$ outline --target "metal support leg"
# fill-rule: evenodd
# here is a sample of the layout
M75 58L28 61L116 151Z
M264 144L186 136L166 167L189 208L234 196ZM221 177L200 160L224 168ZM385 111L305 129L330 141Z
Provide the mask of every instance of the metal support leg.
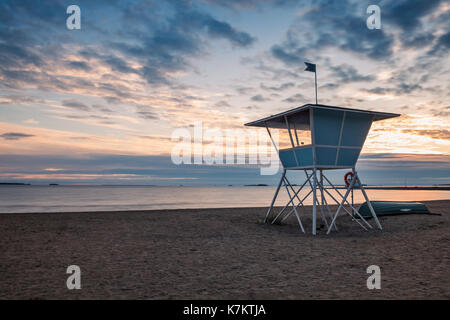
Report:
M323 182L323 174L322 170L319 170L320 176L320 182L319 187L321 195L321 202L320 207L322 219L325 224L325 225L327 229L329 225L324 212L324 199Z
M305 201L312 192L312 188L305 196L296 206L297 209L300 205L304 206L303 202ZM291 210L282 220L282 222L288 218L293 212L293 210Z
M300 190L299 189L296 193L292 185L288 179L287 178L286 176L285 179L285 180L288 184L290 188L294 194L294 196L298 199L296 200L301 201L299 197L298 196L299 190L300 192L301 188L303 188L304 184L306 184L306 180L305 182L300 188Z
M265 224L267 221L267 219L269 215L272 210L277 197L282 183L286 174L286 170L283 170L282 176L278 185L272 201L270 207L267 212L265 217L264 222Z
M302 200L299 199L298 195L305 185L310 179L312 175L310 176L307 175L307 179L300 187L296 192L294 192L294 197L298 198L299 204L294 207L297 208L300 204L303 205L303 201L307 198L306 197ZM281 215L289 205L290 201L289 201L287 205L281 210L273 220L272 225L277 219L277 218L281 216ZM294 190L292 186L289 182L287 178L288 177L284 177L284 181L285 185L287 182L293 191L295 191ZM282 222L293 212L294 212L293 208L282 220Z
M289 190L287 186L288 185L285 185L286 189L287 192L289 197L290 197L293 209L297 218L297 220L301 229L304 234L305 232L305 231L302 224L301 220L297 211L296 208L294 201L294 196L293 194L292 198ZM286 178L285 179L286 181Z
M354 206L354 189L352 189L351 194L351 204L353 208ZM352 213L356 214L355 210L353 210L354 212Z
M361 191L364 196L372 215L379 229L382 230L382 227L374 210L371 203L361 182L355 171L355 176L359 184Z
M313 171L313 205L312 224L312 234L315 235L316 235L316 213L317 209L316 206L317 196L316 192L317 182L316 168L314 168Z
M332 213L330 209L327 201L325 197L324 200L328 213L329 217L330 217L330 221L331 221L333 217ZM338 231L337 223L335 223L334 226L335 230ZM323 184L322 186L322 190L326 192L327 191L324 186Z
M356 177L354 176L345 194L343 199L340 204L334 216L330 226L328 229L327 234L329 234L340 212L340 211L344 204L346 200L356 181Z
M348 200L345 200L346 204L349 205L352 210L368 227L372 229L373 227L364 219L356 208L351 204L350 204ZM336 192L341 198L344 198L344 194L343 196L338 189L332 184L328 178L324 175L324 177L328 182L330 185ZM344 207L342 208L351 216L353 220L359 223L353 215ZM338 201L326 190L325 190L332 199L339 205L339 201Z
M293 208L295 205L293 201L293 198L295 197L291 197L289 190L287 187L287 184L285 178L283 181L283 184L285 187L289 197L289 201L288 202L283 208L275 217L272 221L271 224L274 224L276 221L289 206L292 203Z
M342 206L342 209L344 209L348 215L352 218L352 220L356 222L365 230L367 230L353 215L345 206ZM372 228L372 227L359 213L355 208L351 207L352 209L356 211L357 214L361 219L363 221L368 225L368 227ZM339 205L340 203L328 190L324 189L325 192ZM337 230L336 225L336 221L334 224L335 229ZM346 202L348 203L349 202L345 200L345 202ZM338 190L336 189L335 189L336 191Z
M316 208L318 205L321 209L321 216L324 223L327 227L328 229L328 223L326 219L324 214L323 209L321 206L317 197L317 192L316 195L316 202L315 200ZM316 188L314 188L312 183L309 180L309 184L311 188L311 192L312 192L317 189L318 184L319 185L318 181L319 182L317 178L316 180ZM308 177L308 175L307 170L304 170L306 176ZM309 176L313 176L314 172L313 170L313 173ZM316 210L317 212L317 209Z

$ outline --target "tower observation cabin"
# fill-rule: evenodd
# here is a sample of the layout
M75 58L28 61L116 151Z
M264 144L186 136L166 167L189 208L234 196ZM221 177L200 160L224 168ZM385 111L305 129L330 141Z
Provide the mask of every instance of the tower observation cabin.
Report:
M278 218L286 220L293 212L297 217L300 227L304 231L298 210L302 206L305 199L312 194L313 200L313 210L312 233L316 234L316 213L319 208L323 221L326 225L329 233L333 227L337 229L335 221L342 208L349 213L355 221L364 228L371 226L347 200L349 194L355 188L360 189L366 199L375 221L380 229L382 229L361 182L355 170L357 161L373 121L379 121L400 116L398 114L355 109L317 104L306 104L287 111L245 124L245 126L262 127L266 128L278 153L284 170L265 220L267 221L272 210L280 188L284 185L288 193L290 200L286 207L272 220L273 224ZM351 169L350 178L344 194L329 181L323 171L334 169ZM288 170L301 170L305 172L306 179L300 189L296 191L285 175ZM339 205L338 210L332 215L329 207L327 199L335 202ZM299 191L308 186L312 189L303 200L299 196ZM279 142L275 143L270 129L278 129L279 135ZM340 201L330 192L330 188L334 189L335 193L341 197ZM326 218L325 212L328 212L330 221ZM324 179L329 185L325 187ZM350 210L344 206L351 206Z

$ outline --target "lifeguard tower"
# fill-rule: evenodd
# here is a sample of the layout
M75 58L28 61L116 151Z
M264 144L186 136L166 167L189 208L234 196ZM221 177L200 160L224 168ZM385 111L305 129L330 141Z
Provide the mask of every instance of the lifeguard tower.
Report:
M379 229L382 227L375 213L355 168L359 156L371 126L372 122L383 120L399 116L399 114L361 110L317 104L306 104L299 107L255 121L245 124L246 126L265 127L279 155L280 160L283 166L283 173L270 206L265 217L266 223L283 184L289 197L289 201L281 211L271 220L272 224L279 219L285 220L294 212L301 230L305 232L299 212L305 201L311 194L313 198L312 227L312 234L316 234L316 218L317 208L320 209L321 217L327 228L327 235L333 228L337 230L336 219L343 208L357 224L366 229L372 227L360 214L354 206L348 199L350 193L355 189L361 190L371 212L373 218ZM345 193L341 193L337 187L325 176L324 171L334 169L351 169L350 178ZM305 181L295 190L285 174L290 170L303 170L306 176ZM273 139L270 129L278 129L280 133L280 140L278 145ZM333 215L328 204L329 198L339 206ZM301 199L300 191L309 187L310 191ZM335 190L334 196L329 190Z

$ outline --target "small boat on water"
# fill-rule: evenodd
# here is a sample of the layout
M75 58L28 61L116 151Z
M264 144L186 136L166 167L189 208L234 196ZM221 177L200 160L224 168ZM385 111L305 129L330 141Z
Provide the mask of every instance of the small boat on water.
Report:
M372 206L377 216L397 215L410 214L430 214L429 210L424 203L416 202L404 202L382 201L371 201ZM366 201L361 206L359 210L358 210L362 217L367 218L372 217L371 212Z

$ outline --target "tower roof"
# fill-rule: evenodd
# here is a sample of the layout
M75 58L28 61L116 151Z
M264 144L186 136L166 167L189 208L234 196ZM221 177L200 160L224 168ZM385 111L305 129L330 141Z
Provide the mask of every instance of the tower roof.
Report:
M245 124L245 126L265 127L274 128L286 128L285 116L289 116L290 121L294 117L294 122L297 124L309 124L309 109L326 109L338 111L351 112L369 114L373 115L374 118L373 121L383 120L400 116L400 114L381 112L366 110L348 108L336 106L332 106L319 104L307 104L267 117L254 121Z

